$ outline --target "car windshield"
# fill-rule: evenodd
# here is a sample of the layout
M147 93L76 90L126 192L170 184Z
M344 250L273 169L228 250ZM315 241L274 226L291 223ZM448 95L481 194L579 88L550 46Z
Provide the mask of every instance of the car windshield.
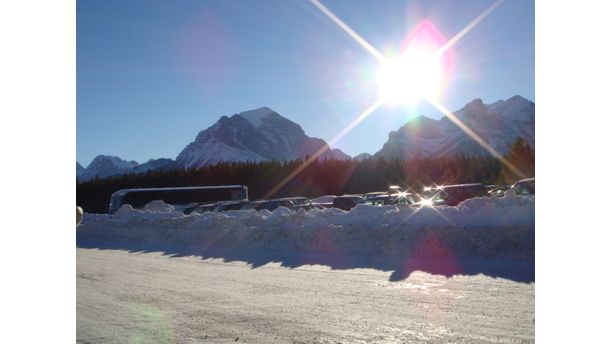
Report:
M535 193L535 183L533 182L528 181L526 182L517 183L514 188L516 196L517 195L534 195Z
M329 195L327 196L322 196L315 199L314 200L315 202L320 203L329 203L333 202L333 200L337 197L335 196Z
M373 192L365 195L365 199L377 198L383 196L388 194L385 192Z
M430 193L430 196L424 196L430 198L431 200L435 202L439 202L447 200L451 197L448 193L442 190L438 190L438 191L434 193Z

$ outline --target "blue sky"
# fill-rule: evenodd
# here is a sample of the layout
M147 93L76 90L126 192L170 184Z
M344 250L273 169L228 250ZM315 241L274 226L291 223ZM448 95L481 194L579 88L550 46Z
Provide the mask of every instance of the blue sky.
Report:
M309 2L296 0L176 1L149 0L143 1L78 0L77 5L77 160L86 166L98 154L116 155L128 160L143 162L151 158L174 158L202 130L213 124L221 116L265 106L300 124L308 135L329 140L379 97L375 76L378 61ZM489 103L518 94L534 101L534 3L528 0L507 0L452 47L455 68L440 100L449 110L456 111L475 97ZM324 4L375 47L385 54L397 50L410 30L423 20L430 20L443 35L450 38L493 3L489 0L443 1L384 1L326 0ZM384 105L334 145L351 155L377 152L387 140L389 131L396 130L417 113L439 119L442 114L422 101L414 108Z

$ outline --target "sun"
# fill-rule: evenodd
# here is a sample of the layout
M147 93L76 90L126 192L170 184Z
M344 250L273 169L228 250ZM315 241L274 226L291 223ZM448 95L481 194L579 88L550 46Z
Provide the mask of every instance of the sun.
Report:
M423 49L420 50L412 49L399 56L388 59L381 64L377 74L377 80L382 101L391 105L401 104L408 105L413 105L418 101L422 99L436 99L442 91L443 65L438 57L436 57L435 52Z

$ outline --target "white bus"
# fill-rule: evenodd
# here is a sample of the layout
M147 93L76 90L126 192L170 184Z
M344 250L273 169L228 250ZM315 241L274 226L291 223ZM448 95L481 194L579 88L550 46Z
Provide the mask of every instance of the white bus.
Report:
M148 203L155 200L161 200L168 204L179 206L186 206L191 204L204 203L212 203L221 201L240 200L248 200L248 187L241 185L225 185L223 186L206 186L184 187L150 188L121 189L112 194L109 206L109 213L113 214L125 204L129 204L134 208L142 208Z

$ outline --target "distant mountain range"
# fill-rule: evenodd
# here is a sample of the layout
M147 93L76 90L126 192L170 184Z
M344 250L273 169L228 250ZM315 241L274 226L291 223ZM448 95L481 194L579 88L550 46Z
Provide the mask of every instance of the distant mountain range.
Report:
M77 180L83 182L97 177L101 178L128 173L143 173L150 170L201 167L223 161L234 162L280 160L293 160L313 155L320 150L324 151L319 159L333 159L346 160L352 158L338 149L331 149L324 140L307 136L301 126L266 107L243 112L230 116L223 116L212 126L198 133L194 141L188 144L175 159L153 159L141 164L134 161L127 161L115 156L99 155L85 168L77 162ZM469 155L489 155L485 150L446 117L436 120L423 116L419 116L409 121L396 131L390 132L388 140L381 149L372 156L368 153L359 154L353 158L360 161L374 157L407 159L422 156L443 156L461 153ZM502 154L506 153L517 137L522 136L531 147L535 147L535 103L519 96L515 96L505 100L500 100L491 104L485 104L479 99L475 99L453 114L490 145Z
M97 178L104 178L129 173L143 173L152 170L157 170L172 167L174 162L172 159L151 159L145 163L139 164L135 161L127 161L115 156L99 155L84 169L77 161L77 180L83 182Z
M396 131L390 132L388 140L373 157L394 158L407 158L429 156L444 156L460 154L473 155L485 155L489 154L472 138L445 116L437 121L422 115L409 121ZM515 140L520 136L533 148L535 148L535 103L519 96L515 96L506 100L500 100L491 104L484 104L481 99L475 99L453 114L481 138L501 154L506 154Z

